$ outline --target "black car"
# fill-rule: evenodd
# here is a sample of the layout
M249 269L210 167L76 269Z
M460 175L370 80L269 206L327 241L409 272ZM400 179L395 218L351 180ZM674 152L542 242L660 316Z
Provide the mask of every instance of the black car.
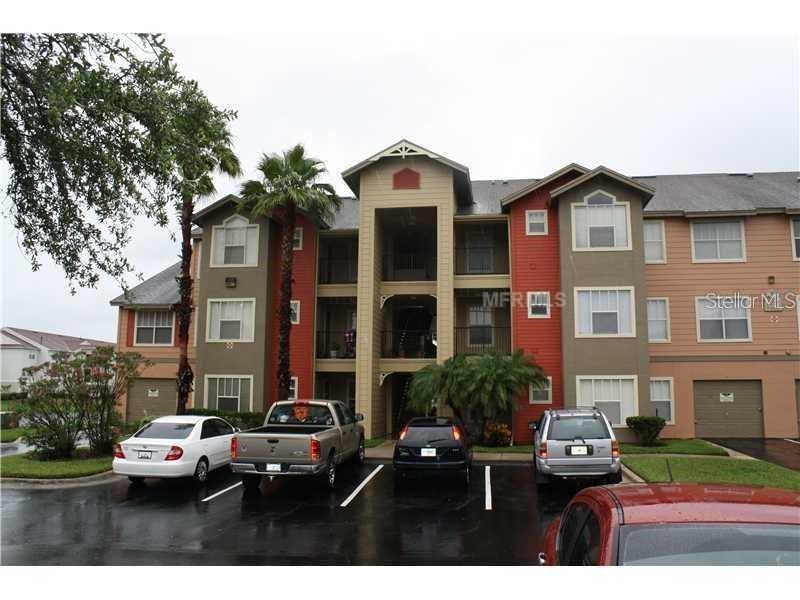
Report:
M422 417L412 419L403 429L395 446L393 461L394 472L401 478L410 473L421 473L434 472L459 474L468 485L472 460L472 444L467 435L465 429L458 419L443 417Z

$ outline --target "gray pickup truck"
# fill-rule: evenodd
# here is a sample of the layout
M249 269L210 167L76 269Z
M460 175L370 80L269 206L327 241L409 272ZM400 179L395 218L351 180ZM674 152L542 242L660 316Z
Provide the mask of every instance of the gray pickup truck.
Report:
M234 472L241 474L245 489L257 489L263 477L289 477L318 476L324 479L331 490L335 486L337 465L351 458L363 464L365 454L364 445L364 429L359 423L364 417L359 414L353 414L345 404L337 401L285 401L276 403L270 408L263 426L235 434L231 441L231 467Z

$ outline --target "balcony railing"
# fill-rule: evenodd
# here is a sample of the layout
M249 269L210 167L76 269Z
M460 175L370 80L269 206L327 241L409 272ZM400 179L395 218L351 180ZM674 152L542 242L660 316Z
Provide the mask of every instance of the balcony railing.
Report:
M382 334L381 356L385 358L436 358L436 351L435 334L428 330L384 330Z
M477 355L493 351L503 353L511 353L511 327L482 326L455 327L455 354Z
M355 358L356 348L356 330L350 330L340 331L323 330L317 331L316 344L316 358L341 358L350 359Z
M460 275L503 274L509 274L508 261L508 248L502 245L492 246L481 246L457 247L455 251L455 274Z
M343 258L341 259L323 257L319 259L319 284L339 284L356 283L358 267L356 258Z
M415 253L391 253L384 255L383 266L383 275L382 279L385 281L431 281L436 280L436 259L435 255L427 254L420 252Z

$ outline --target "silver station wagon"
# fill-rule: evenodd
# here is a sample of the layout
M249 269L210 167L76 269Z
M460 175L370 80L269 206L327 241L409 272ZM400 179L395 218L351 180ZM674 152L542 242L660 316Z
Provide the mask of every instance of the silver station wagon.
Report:
M552 477L573 478L602 478L608 483L620 483L622 479L619 446L609 422L603 413L596 409L561 409L545 411L537 423L532 422L530 426L534 433L533 461L537 484L548 483Z

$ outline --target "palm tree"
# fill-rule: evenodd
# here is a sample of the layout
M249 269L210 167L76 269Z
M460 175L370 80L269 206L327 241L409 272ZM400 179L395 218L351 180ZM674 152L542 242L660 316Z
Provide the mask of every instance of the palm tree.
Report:
M425 410L436 400L448 406L477 440L482 436L484 424L487 419L496 419L500 414L510 413L517 408L516 397L530 385L539 388L545 387L547 379L542 369L518 350L511 354L490 353L474 358L457 355L440 364L429 365L415 373L409 391L410 405L418 410Z
M249 180L241 186L240 210L246 211L255 216L271 216L279 218L282 227L279 308L279 347L277 376L279 400L288 398L291 375L290 368L290 346L293 255L293 244L297 210L300 210L320 222L328 220L340 206L340 201L331 185L317 181L327 172L321 160L305 156L305 149L300 143L281 154L265 154L258 164L261 180Z
M175 98L172 115L171 144L176 171L173 186L179 198L179 218L181 233L181 265L178 279L179 301L175 306L178 324L179 360L177 376L178 389L177 414L185 414L189 394L193 386L194 375L188 360L188 340L193 308L192 301L192 280L190 270L192 254L191 231L196 199L214 194L215 190L212 175L217 172L232 176L241 174L240 162L232 149L232 137L227 125L237 116L235 112L216 108L193 81L186 81Z

